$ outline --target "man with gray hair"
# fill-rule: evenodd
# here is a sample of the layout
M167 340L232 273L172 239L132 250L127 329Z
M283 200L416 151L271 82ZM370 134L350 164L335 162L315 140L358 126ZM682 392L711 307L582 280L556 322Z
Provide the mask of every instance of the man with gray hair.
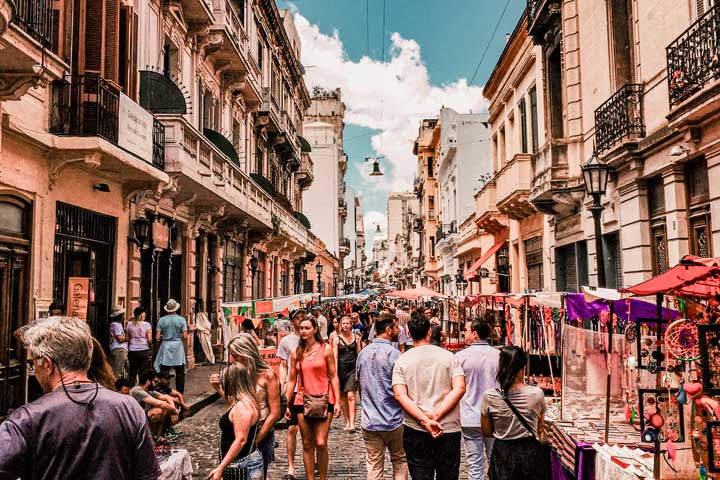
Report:
M108 390L89 379L87 373L91 362L93 343L88 325L80 319L65 317L53 317L33 322L19 331L18 336L26 347L28 368L34 369L35 377L45 393L40 399L17 408L0 426L0 478L47 479L156 479L161 473L147 420L143 410L132 397Z

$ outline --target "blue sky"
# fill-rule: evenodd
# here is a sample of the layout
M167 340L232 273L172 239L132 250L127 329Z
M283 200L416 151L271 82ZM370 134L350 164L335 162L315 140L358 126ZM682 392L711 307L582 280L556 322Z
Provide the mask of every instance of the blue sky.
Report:
M347 109L344 147L350 163L346 180L363 197L369 245L376 231L367 227L378 222L384 232L387 192L410 189L415 166L412 154L412 141L416 135L420 119L435 117L442 105L454 108L461 112L485 110L486 102L482 99L481 88L492 70L504 46L506 33L512 32L526 4L526 0L510 0L492 42L472 84L467 86L506 4L506 0L296 0L278 2L279 8L293 8L302 43L302 59L307 68L306 81L311 89L316 83L326 88L342 88ZM383 177L368 177L371 165L364 162L365 156L383 155L382 168L387 174ZM383 31L383 4L386 5Z

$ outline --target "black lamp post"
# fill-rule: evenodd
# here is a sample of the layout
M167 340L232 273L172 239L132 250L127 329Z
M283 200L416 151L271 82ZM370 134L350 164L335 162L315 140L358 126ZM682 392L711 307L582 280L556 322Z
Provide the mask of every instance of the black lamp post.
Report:
M322 294L321 285L321 276L323 269L323 265L319 262L318 262L315 267L317 275L318 293Z
M335 271L333 273L333 292L335 297L337 297L338 289L338 273L339 272Z
M255 295L256 280L256 276L258 269L258 261L257 257L253 254L250 258L249 263L251 274L251 281L252 295Z
M133 221L133 229L135 237L138 242L139 249L143 249L146 241L150 234L150 222L145 218L138 218Z
M599 288L604 288L606 284L604 258L602 245L601 228L601 213L604 208L601 202L601 197L606 191L609 174L611 167L606 164L600 162L594 151L591 157L583 166L582 169L586 192L593 198L593 203L590 208L594 221L595 244L596 254L598 285Z

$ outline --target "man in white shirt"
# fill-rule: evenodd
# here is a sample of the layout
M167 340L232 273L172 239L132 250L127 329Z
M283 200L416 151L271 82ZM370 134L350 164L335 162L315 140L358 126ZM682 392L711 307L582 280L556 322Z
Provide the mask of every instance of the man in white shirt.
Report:
M317 306L312 309L312 310L317 322L319 332L323 340L326 341L328 340L328 322L326 317L322 313L321 307Z
M483 438L480 417L480 409L484 393L488 390L499 387L496 378L499 359L499 351L490 345L487 340L490 335L491 326L486 322L476 318L465 323L465 337L468 347L454 355L465 374L466 382L466 392L460 402L460 408L463 442L465 446L468 468L468 480L484 480L486 460L489 464L494 438Z
M404 426L403 441L410 473L413 480L455 480L459 479L461 428L459 402L465 391L465 375L451 352L429 343L431 333L429 319L419 318L408 322L407 328L413 340L413 348L399 357L393 368L392 384L395 397L404 410Z

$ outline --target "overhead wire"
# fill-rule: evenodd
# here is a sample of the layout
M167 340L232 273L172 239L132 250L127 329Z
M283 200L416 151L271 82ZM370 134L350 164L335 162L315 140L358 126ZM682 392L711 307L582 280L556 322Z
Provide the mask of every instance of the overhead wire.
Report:
M468 87L472 85L478 73L479 69L483 62L488 52L490 47L499 27L502 20L510 4L510 0L506 0L506 2L501 14L496 23L490 38L487 43L479 61L468 84Z

